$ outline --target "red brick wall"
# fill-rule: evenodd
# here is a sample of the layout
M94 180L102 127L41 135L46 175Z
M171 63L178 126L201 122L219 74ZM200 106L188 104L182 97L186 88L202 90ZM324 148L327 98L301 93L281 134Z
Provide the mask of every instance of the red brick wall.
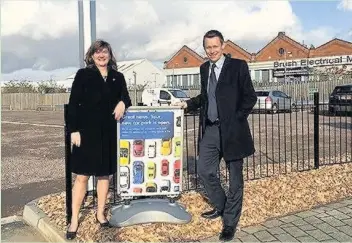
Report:
M316 49L311 50L310 55L310 57L321 57L325 56L344 55L348 55L352 54L352 44L343 43L339 41L335 40L337 41L332 41L332 42L326 45Z
M270 61L281 60L285 59L285 56L279 54L279 49L281 48L286 49L287 53L291 52L291 54L286 54L286 59L292 59L307 58L309 54L310 53L306 50L302 49L301 47L297 46L298 44L291 43L291 42L284 39L279 38L271 43L255 57L255 62Z
M198 67L205 61L201 61L197 58L193 56L195 55L193 54L189 51L185 49L181 49L181 50L177 56L173 57L171 61L167 63L166 67L164 68L168 69L179 68L183 68ZM187 58L187 62L184 62L184 58Z
M224 49L224 53L230 53L231 55L231 57L240 59L245 60L248 62L250 61L250 57L249 56L242 52L244 51L240 50L234 46L230 44L227 44Z

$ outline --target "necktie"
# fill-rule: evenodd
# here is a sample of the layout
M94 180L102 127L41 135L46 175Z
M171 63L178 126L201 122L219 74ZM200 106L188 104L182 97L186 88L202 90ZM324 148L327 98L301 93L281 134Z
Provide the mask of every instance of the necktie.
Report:
M214 70L216 66L214 62L212 65L211 73L209 81L208 101L208 119L213 122L218 118L217 106L216 101L216 97L215 93L217 82L215 72Z

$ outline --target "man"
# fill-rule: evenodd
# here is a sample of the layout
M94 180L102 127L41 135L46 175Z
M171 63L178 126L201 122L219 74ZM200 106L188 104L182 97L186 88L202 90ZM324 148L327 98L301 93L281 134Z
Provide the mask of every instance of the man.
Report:
M209 219L213 219L221 216L223 221L223 228L219 238L222 241L231 241L234 237L235 231L241 215L243 196L243 158L252 155L255 150L247 118L257 100L249 72L247 63L245 61L228 57L223 52L225 46L222 34L216 30L210 30L203 36L203 46L207 55L210 60L200 65L201 83L201 94L185 102L174 104L191 111L200 108L200 134L198 172L210 201L214 205L214 209L208 212L203 212L202 217ZM229 192L227 198L217 176L217 171L221 158L225 159L229 172Z

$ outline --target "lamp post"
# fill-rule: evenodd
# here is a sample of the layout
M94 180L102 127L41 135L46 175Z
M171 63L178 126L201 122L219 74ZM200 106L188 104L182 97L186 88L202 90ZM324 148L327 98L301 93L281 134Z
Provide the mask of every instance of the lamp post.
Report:
M135 98L134 96L135 103L135 106L137 106L137 84L136 77L136 73L137 72L133 71L134 81L134 88L135 86L134 90L134 94Z
M93 42L96 40L96 4L95 0L85 1L87 0L78 0L78 14L79 22L78 20L79 26L79 62L80 68L85 67L84 58L85 53ZM87 192L91 192L94 188L94 184L93 177L90 177L88 181L87 188Z

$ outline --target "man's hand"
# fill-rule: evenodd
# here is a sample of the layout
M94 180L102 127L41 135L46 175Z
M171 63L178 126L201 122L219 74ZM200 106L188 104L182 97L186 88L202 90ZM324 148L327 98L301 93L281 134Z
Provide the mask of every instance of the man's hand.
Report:
M75 132L71 133L71 142L72 144L78 146L76 147L80 147L81 141L81 137L79 132Z
M176 102L171 105L176 106L178 106L182 108L182 109L186 109L187 107L187 103L184 101L179 101L181 102Z
M118 121L119 120L123 117L125 110L125 106L124 102L120 101L116 106L113 113L115 115L115 119Z

